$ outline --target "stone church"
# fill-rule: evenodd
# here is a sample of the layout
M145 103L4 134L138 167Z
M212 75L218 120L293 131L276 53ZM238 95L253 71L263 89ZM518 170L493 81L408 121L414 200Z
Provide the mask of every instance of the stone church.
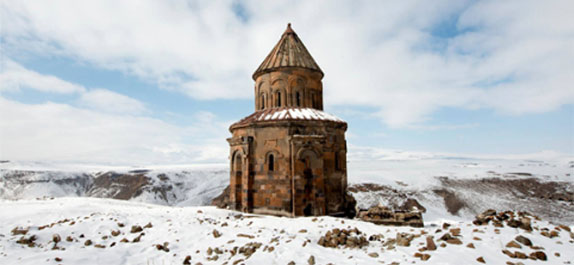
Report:
M347 185L346 148L345 132L347 128L346 122L330 114L323 112L323 92L322 79L324 74L289 24L279 41L252 76L255 82L255 112L230 126L232 137L227 139L230 146L230 171L229 202L230 208L245 212L286 216L307 216L330 215L341 216L347 214L354 201L346 192Z

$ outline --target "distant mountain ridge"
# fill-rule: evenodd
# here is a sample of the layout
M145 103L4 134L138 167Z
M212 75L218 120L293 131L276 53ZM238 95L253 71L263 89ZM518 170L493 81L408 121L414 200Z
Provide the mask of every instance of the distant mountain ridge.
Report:
M166 171L142 170L136 170L125 172L108 171L92 173L86 172L44 171L22 170L12 170L2 169L0 173L0 199L12 200L31 199L50 197L86 197L109 198L144 202L165 205L175 205L196 206L209 204L212 198L218 195L227 183L228 172L224 170Z
M401 153L394 158L386 154L386 159L350 160L348 169L349 189L361 209L376 205L383 205L399 209L415 203L427 209L423 216L425 220L439 220L444 217L466 220L489 208L500 210L510 209L533 212L548 220L574 224L574 161L567 159L558 160L528 159L500 159L439 157L430 155L418 156ZM0 200L31 200L55 197L86 197L109 198L173 206L194 206L211 205L212 200L221 194L228 185L229 175L227 164L183 166L157 166L130 168L103 166L53 165L38 162L25 164L8 161L0 165Z

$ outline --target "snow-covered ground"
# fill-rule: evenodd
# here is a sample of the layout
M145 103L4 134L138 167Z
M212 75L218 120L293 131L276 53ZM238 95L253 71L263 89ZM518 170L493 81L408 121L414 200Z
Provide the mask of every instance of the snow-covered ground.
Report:
M491 224L484 226L475 226L469 221L449 221L451 226L447 229L442 228L443 222L426 223L424 228L380 226L359 221L329 217L287 218L241 214L236 212L208 207L174 207L108 199L86 198L58 198L51 200L35 200L3 201L0 205L0 264L182 264L187 256L192 257L189 264L287 264L292 261L296 264L310 264L309 260L312 256L315 264L477 264L477 258L482 257L487 264L503 264L507 261L529 264L568 264L574 260L574 234L547 222L533 220L533 232L507 226L497 228ZM381 239L370 241L368 245L361 248L327 248L317 244L321 237L334 228L349 229L357 227L367 239L373 235L382 234ZM519 235L525 236L547 256L547 262L510 258L502 250L518 251L528 255L536 250L518 243L520 248L505 247L507 243ZM463 244L444 243L438 239L452 228L461 228L460 236L456 236ZM409 246L399 246L391 241L396 238L398 232L415 235ZM426 246L427 236L433 236L437 249L433 251L419 249ZM33 248L16 242L32 236L36 237ZM557 231L558 236L551 238L540 235L544 228ZM12 230L17 227L21 230L29 230L23 235L13 235ZM415 257L415 253L430 255L427 262ZM130 233L134 226L142 226L142 232ZM54 236L61 239L55 249Z
M361 221L328 217L310 218L286 218L250 215L205 206L224 189L228 181L228 164L190 165L146 165L126 166L73 163L2 161L0 165L0 264L182 264L187 256L191 257L190 264L287 264L292 261L296 264L308 264L311 256L316 264L404 264L419 263L440 264L477 264L476 258L482 257L487 264L503 264L507 261L534 264L534 260L513 259L502 253L507 243L518 235L526 236L547 255L546 264L574 264L574 235L561 229L558 237L551 238L541 235L543 227L553 231L558 223L574 225L574 204L569 200L574 191L574 157L554 153L544 153L526 156L469 156L360 149L348 156L348 179L360 206L365 207L376 204L399 205L409 198L413 198L426 208L424 228L379 226ZM472 225L473 216L489 208L500 210L525 210L541 216L545 221L534 221L535 231L529 232L516 228ZM329 229L358 228L366 238L381 233L384 239L371 241L363 248L325 248L317 243ZM461 230L461 245L446 244L440 248L443 222ZM388 247L398 232L416 235L409 247ZM427 235L432 235L439 248L434 251L422 251ZM36 236L33 248L16 241ZM431 255L426 262L414 256L416 252ZM17 227L29 231L23 235L14 235L12 230ZM528 255L535 250L522 245L518 250ZM131 233L131 227L140 225L143 232ZM54 234L62 239L54 250ZM88 238L92 244L84 245ZM143 227L150 222L152 227Z

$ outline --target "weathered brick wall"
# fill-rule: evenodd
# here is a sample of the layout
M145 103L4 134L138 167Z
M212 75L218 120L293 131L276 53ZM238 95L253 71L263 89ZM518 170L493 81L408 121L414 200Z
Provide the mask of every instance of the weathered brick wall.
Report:
M342 211L346 186L346 146L344 134L347 125L339 123L319 121L289 121L257 124L233 130L233 137L229 139L231 150L230 202L238 210L261 213L292 216L333 214ZM234 167L236 158L238 154L244 158L241 172ZM271 154L273 158L273 171L268 167ZM335 153L339 156L339 161L335 162Z

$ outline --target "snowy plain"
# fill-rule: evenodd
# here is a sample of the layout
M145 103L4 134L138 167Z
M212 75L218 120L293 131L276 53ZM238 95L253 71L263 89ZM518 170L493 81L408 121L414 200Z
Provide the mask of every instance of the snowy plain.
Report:
M469 221L450 221L450 228L461 228L461 245L448 244L433 251L424 251L430 255L430 260L423 261L413 255L425 244L426 236L432 235L439 246L438 238L447 230L441 231L442 222L428 223L422 228L380 226L355 220L327 217L286 218L243 214L237 212L209 207L181 207L154 205L136 202L91 198L58 198L45 200L32 201L28 200L4 202L0 204L0 264L182 264L187 256L191 257L190 264L287 264L292 261L296 264L308 264L311 255L316 264L410 264L480 264L475 260L481 256L488 264L503 264L507 261L536 264L542 261L512 259L502 253L504 246L519 234L528 237L535 246L542 247L548 258L543 264L566 264L574 260L574 234L562 229L558 237L550 238L540 235L542 228L555 229L555 225L542 221L533 221L534 231L530 232L511 227L497 228L491 225L475 226ZM371 241L364 248L324 248L317 243L322 235L334 228L356 228L367 238L378 234L382 235L382 241ZM398 246L390 249L384 245L383 241L393 239L398 232L417 235L408 247ZM23 235L11 235L11 229L18 227L29 230L25 236L36 235L36 247L30 247L16 243ZM250 256L240 253L233 254L232 249L252 246L261 243ZM133 225L144 227L141 232L131 233ZM54 235L58 235L62 239L54 250ZM533 251L523 245L518 251L528 254ZM159 250L157 245L166 246ZM92 244L85 244L88 239Z

